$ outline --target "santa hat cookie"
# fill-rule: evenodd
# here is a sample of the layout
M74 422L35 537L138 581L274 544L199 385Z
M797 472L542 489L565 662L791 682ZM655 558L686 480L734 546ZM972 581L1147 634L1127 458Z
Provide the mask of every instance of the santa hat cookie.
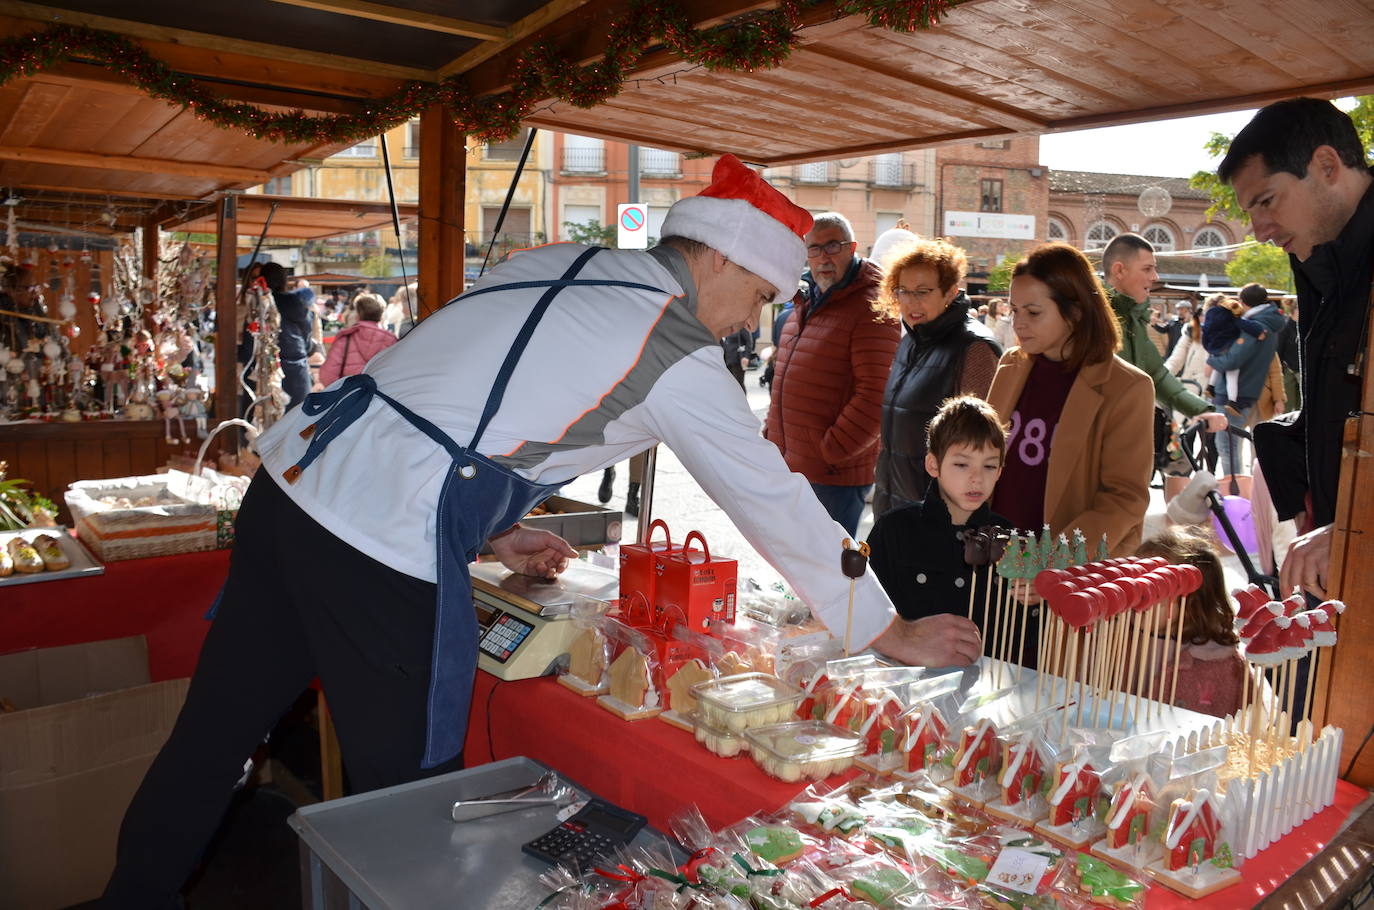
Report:
M812 229L813 219L807 211L794 204L733 155L721 156L714 167L711 184L698 195L680 200L671 207L661 227L661 237L679 236L706 244L724 255L733 262L772 284L782 297L791 296L807 260L803 237Z

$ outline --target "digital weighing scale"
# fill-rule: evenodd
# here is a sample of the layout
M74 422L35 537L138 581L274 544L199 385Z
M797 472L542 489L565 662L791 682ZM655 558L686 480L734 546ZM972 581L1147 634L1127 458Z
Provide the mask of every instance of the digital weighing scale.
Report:
M605 607L618 598L619 575L615 571L598 568L583 560L572 561L554 582L511 572L496 561L469 564L479 631L479 667L504 681L523 679L549 674L558 658L565 654L577 631L570 617L576 606Z

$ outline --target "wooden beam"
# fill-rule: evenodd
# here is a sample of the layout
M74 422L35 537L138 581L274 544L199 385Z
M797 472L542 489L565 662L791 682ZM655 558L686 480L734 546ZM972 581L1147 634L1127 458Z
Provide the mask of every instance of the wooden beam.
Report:
M152 217L147 217L142 225L142 241L141 245L142 261L142 274L145 280L152 280L156 289L158 277L158 268L160 256L160 232L156 220Z
M160 174L264 183L274 177L274 170L262 170L205 162L188 162L173 160L26 147L0 146L0 160L12 160L32 163L126 171L138 173Z
M228 193L218 201L217 238L215 369L215 421L220 422L238 416L238 393L236 351L238 340L236 303L238 286L236 196Z
M465 199L467 154L465 136L454 123L451 111L443 105L433 105L421 114L421 143L419 185L419 246L417 319L422 319L462 292L464 279L465 247L464 203Z
M532 34L586 4L590 0L553 0L516 22L508 29L506 39L482 45L467 52L439 68L437 75L442 78L465 72L527 38Z
M1054 121L1048 132L1062 132L1203 115L1262 107L1279 100L1304 96L1333 98L1374 93L1374 74L1362 78L1326 83L1294 86L1290 88L1141 109L1131 111L1088 115Z
M423 30L474 38L485 41L502 40L509 36L506 29L481 23L427 13L415 10L361 0L273 0L279 3L331 13L410 27Z
M436 76L432 70L390 64L272 44L224 37L217 35L92 14L17 0L0 0L0 14L39 21L47 25L58 24L84 25L91 28L116 32L131 38L168 42L210 51L221 51L266 59L287 61L399 79L433 81ZM206 60L207 72L213 74L214 60Z
M155 200L196 202L205 199L204 194L197 196L182 194L169 194L145 192L140 191L135 195L127 195L120 191L105 191L87 186L36 184L27 182L13 184L14 189L22 193L27 190L70 193L101 197L146 199ZM8 182L0 180L1 185L10 186Z

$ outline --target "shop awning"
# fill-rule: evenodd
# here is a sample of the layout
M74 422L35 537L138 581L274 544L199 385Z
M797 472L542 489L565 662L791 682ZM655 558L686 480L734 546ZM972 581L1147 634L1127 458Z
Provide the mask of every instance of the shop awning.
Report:
M390 203L318 199L251 194L240 196L237 201L238 235L255 236L261 233L264 224L271 212L269 237L306 240L392 228L392 215ZM217 229L215 205L206 204L169 218L161 224L162 230L212 234ZM401 203L398 208L402 223L413 223L418 217L418 205Z

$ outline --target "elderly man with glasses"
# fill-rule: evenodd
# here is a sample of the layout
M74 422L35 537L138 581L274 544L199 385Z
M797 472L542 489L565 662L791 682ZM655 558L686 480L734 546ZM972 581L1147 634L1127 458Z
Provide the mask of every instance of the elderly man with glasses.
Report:
M776 353L771 402L765 436L779 447L789 468L805 476L830 515L854 536L874 477L884 387L900 337L899 322L874 310L883 273L877 263L857 256L853 228L842 214L831 212L815 216L814 227L805 237L809 269L803 276L806 287L796 296L794 314L783 330Z

